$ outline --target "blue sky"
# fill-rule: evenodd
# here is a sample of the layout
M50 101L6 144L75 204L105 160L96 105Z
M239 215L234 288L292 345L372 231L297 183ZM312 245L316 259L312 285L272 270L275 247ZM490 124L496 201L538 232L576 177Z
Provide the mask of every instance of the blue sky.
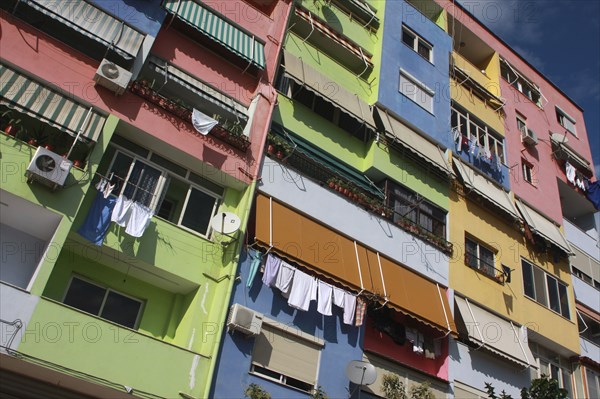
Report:
M459 0L460 3L534 66L584 109L586 127L595 163L596 176L600 176L600 1L596 0Z

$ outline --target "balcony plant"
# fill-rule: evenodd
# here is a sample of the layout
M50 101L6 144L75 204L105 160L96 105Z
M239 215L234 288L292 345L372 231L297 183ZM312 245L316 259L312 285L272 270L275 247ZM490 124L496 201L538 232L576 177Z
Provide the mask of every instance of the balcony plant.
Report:
M4 132L10 136L15 137L24 130L21 124L21 119L12 116L14 112L10 109L3 112L0 116L2 121L7 120L9 121L6 124L3 129Z
M247 387L244 392L244 397L251 399L271 399L271 395L259 385L255 383L250 383Z
M275 157L280 160L285 158L292 152L292 147L289 142L278 136L273 135L269 135L268 140L267 149L267 153Z

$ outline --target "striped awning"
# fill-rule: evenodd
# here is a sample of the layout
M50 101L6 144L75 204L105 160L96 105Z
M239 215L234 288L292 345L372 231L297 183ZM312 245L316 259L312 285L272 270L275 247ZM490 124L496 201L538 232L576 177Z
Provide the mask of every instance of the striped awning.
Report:
M165 9L213 40L222 45L232 52L257 66L263 70L265 67L264 44L257 40L256 37L243 31L232 23L211 11L203 5L194 0L166 0L164 4Z
M200 80L162 59L152 55L149 58L151 68L162 75L167 75L167 79L174 81L204 99L226 110L241 119L247 120L248 116L246 107L222 93L214 89Z
M101 133L106 117L96 112L92 108L80 104L66 96L48 88L26 76L0 63L0 105L4 105L27 114L74 136L82 129L82 136L96 142Z
M135 30L120 20L112 16L88 2L81 0L23 0L29 5L39 11L57 20L75 30L107 46L114 42L114 49L122 55L128 58L135 58L144 38L143 34Z

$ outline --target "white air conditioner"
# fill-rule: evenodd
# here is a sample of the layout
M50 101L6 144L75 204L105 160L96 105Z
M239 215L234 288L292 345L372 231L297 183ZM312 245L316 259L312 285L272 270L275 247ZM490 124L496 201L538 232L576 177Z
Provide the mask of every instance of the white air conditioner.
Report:
M262 314L238 304L235 304L231 307L227 323L227 327L230 329L239 331L247 335L258 335L261 330L263 318Z
M533 131L529 129L522 129L521 134L521 141L527 145L537 145L538 141L537 137Z
M34 180L46 185L54 189L63 186L68 176L73 163L69 160L43 147L38 147L25 173L29 183Z
M128 71L114 63L105 59L103 59L94 77L94 81L98 84L109 89L119 95L125 91L130 81L132 76L131 72Z

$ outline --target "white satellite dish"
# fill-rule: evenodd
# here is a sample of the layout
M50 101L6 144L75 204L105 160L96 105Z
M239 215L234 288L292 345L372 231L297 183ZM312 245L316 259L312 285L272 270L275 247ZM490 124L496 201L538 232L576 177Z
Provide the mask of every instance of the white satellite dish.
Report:
M377 376L377 371L373 365L365 361L353 360L348 365L346 369L346 374L350 381L355 384L360 385L369 385L373 384L376 380Z
M239 217L235 214L230 212L219 212L212 218L211 222L211 226L213 230L219 233L227 235L234 233L241 227L241 221Z

